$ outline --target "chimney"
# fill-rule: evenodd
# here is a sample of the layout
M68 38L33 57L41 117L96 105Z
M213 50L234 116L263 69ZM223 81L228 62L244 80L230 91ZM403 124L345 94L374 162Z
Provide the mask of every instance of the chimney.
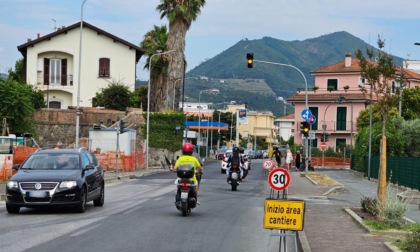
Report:
M40 37L40 33L37 33L37 39L41 38Z
M352 61L352 57L351 53L346 53L345 56L345 66L346 68L351 66Z

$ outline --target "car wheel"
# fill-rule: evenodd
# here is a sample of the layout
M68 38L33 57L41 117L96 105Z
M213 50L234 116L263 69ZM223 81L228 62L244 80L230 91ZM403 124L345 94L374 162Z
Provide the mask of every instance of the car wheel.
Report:
M103 206L104 204L104 185L102 185L101 188L100 196L96 199L93 202L95 207L96 206Z
M6 208L8 213L15 214L19 213L20 209L20 207L18 206L14 206L6 203Z
M84 213L86 209L87 197L87 195L85 187L82 187L81 191L80 189L80 197L79 202L75 209L76 212L79 213Z

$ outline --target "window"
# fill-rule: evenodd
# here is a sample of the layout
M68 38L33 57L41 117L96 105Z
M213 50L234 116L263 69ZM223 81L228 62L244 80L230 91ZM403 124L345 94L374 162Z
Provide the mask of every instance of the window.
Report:
M365 78L361 77L359 77L359 84L363 84L362 85L366 84L366 82Z
M399 82L393 81L391 83L391 93L395 94L397 90L397 88L398 88L400 87Z
M49 79L49 83L52 84L61 84L61 59L50 59L49 73L50 73Z
M337 107L337 121L336 130L340 131L344 131L346 130L346 126L347 120L346 122L347 114L347 107Z
M338 86L338 79L327 79L327 90L337 90Z
M110 77L110 59L108 58L100 58L99 61L99 77Z
M310 129L313 130L318 130L318 122L319 118L318 113L318 107L309 107L309 108L312 113L312 114L315 118L315 122L311 125Z
M55 84L67 85L67 59L58 59L56 58L52 59L44 58L44 85Z

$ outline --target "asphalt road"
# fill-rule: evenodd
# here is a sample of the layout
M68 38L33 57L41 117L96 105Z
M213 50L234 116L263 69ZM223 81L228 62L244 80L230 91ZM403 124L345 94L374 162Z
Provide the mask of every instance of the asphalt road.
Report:
M87 211L83 214L74 214L71 209L64 208L43 210L24 209L17 215L7 214L4 207L0 207L0 251L103 251L246 251L279 251L279 239L275 231L263 229L264 201L271 194L265 173L261 166L261 160L253 160L252 168L246 180L238 187L238 191L233 192L225 180L225 174L220 174L220 162L209 163L205 167L199 194L200 205L185 218L173 205L176 189L174 184L175 174L171 172L152 175L106 187L106 198L104 207L94 207L92 203L88 204Z

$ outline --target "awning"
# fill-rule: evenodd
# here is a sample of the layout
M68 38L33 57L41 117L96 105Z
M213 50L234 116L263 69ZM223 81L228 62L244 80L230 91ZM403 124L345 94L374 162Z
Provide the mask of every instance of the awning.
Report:
M228 131L229 129L229 124L221 122L201 121L200 128L200 130L219 130ZM186 126L191 130L198 130L199 122L197 121L187 121L185 126Z

